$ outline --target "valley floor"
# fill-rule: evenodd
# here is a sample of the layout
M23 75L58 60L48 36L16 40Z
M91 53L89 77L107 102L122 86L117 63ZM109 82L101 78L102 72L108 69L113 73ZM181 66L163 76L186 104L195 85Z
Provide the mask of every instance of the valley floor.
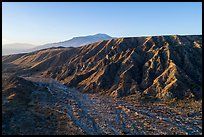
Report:
M55 83L55 81L45 80L34 78L27 77L25 79L33 82L39 85L39 89L31 94L38 94L46 89L50 95L48 100L47 97L43 96L33 99L36 100L30 103L35 107L30 112L40 115L44 113L51 113L59 117L55 121L49 120L55 123L57 131L53 133L45 132L38 133L38 132L33 133L29 133L29 129L26 129L26 132L23 131L18 134L83 134L98 135L102 134L115 135L120 135L124 134L133 135L170 135L174 134L193 135L202 135L202 108L196 112L188 112L172 108L167 105L159 103L144 103L136 101L129 101L121 99L116 99L111 97L98 95L99 94L85 94L80 92L75 89L67 87L59 83ZM3 134L9 134L8 132Z

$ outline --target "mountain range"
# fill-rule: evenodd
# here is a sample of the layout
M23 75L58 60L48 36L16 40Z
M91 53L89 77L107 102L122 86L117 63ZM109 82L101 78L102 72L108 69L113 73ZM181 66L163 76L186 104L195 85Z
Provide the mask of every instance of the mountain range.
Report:
M99 33L99 34L84 36L75 37L69 40L64 41L60 42L46 44L38 46L33 45L31 44L19 43L7 44L3 45L2 50L2 55L14 54L30 52L43 49L54 47L78 47L84 45L89 44L102 40L107 40L112 38L112 37L106 34L103 34Z

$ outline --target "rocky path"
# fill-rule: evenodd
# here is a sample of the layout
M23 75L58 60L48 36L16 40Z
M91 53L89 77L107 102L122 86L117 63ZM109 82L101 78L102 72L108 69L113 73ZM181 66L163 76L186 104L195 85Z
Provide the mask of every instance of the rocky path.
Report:
M43 107L48 108L60 113L66 114L67 118L72 119L74 124L80 128L87 134L95 135L104 134L108 134L119 135L123 134L134 135L144 135L179 134L183 134L202 135L202 111L190 115L177 113L179 112L166 106L162 104L143 104L139 102L116 99L106 96L101 96L97 94L84 94L72 88L68 88L65 86L53 80L38 80L35 78L24 78L34 82L40 86L39 90L46 87L51 95L49 99L41 99L40 101L43 105Z

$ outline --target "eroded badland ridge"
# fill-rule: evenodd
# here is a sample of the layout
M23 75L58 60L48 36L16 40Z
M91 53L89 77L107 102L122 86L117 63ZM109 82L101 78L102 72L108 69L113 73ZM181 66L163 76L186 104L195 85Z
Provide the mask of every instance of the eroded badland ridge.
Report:
M42 77L51 77L70 87L76 87L85 92L93 93L100 92L114 96L121 97L130 95L136 92L140 92L145 95L158 98L173 98L171 97L183 98L186 91L190 91L197 98L201 98L202 68L202 36L178 36L161 36L145 37L125 38L121 38L101 41L77 48L60 48L48 49L24 54L7 56L3 57L3 63L10 63L26 69L32 75L39 75Z
M2 72L2 98L3 128L4 134L36 134L76 134L202 134L202 109L200 101L202 98L202 35L191 35L185 36L173 35L171 36L133 37L125 38L117 38L109 40L105 40L79 47L73 48L51 48L28 53L12 55L2 56L3 69ZM177 109L155 104L144 105L140 101L150 100L162 102L170 102L176 100L186 100L193 99L194 110ZM20 116L21 120L15 123ZM26 131L24 127L29 127ZM15 126L11 128L13 123ZM26 117L30 115L29 119Z

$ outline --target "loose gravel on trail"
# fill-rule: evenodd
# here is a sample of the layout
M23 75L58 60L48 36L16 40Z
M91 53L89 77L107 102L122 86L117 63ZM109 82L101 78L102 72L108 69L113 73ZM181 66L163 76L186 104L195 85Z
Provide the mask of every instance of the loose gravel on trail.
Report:
M202 110L194 114L188 115L178 113L177 111L163 104L155 103L150 105L135 101L129 101L120 99L116 99L108 96L103 96L96 94L88 94L82 93L77 90L73 88L69 88L53 80L44 80L35 78L27 77L26 80L32 81L38 85L40 90L45 87L49 91L51 95L48 99L44 97L39 98L39 103L41 103L44 108L53 110L59 113L65 114L68 119L72 119L74 124L84 131L85 134L96 135L106 134L111 135L120 135L124 134L133 135L167 135L178 134L189 135L187 134L196 135L202 135Z

